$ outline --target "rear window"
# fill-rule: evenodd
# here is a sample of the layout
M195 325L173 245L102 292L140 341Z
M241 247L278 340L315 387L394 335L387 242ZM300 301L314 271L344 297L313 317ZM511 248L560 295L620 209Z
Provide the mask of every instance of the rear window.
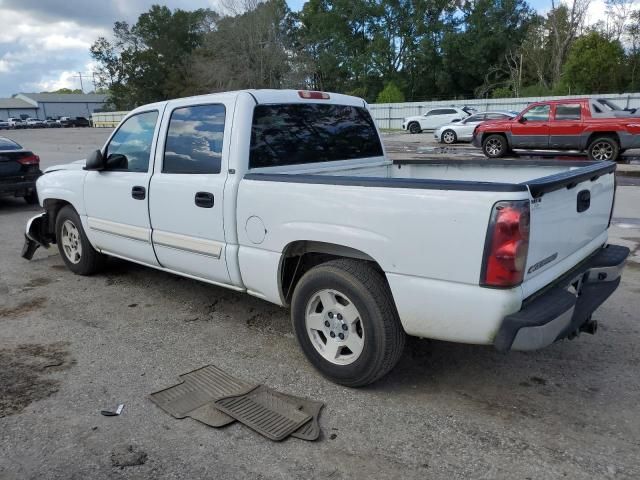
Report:
M254 110L251 138L251 145L249 167L255 168L286 165L291 165L382 156L383 152L374 123L368 111L363 107L323 104L278 104L276 105L257 105Z
M3 151L18 150L22 148L20 145L8 139L4 138L0 138L0 151Z
M555 120L581 120L581 104L558 104L556 107Z

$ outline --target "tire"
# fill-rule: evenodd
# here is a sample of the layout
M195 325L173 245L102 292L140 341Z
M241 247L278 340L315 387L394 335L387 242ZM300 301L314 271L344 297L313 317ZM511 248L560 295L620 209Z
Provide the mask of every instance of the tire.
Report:
M489 158L499 158L504 156L508 151L508 147L506 138L502 135L494 134L495 135L490 135L483 140L482 145L482 149L484 154Z
M25 201L29 204L31 205L38 204L38 198L37 191L33 190L28 193L28 194L24 196Z
M408 129L411 134L417 134L422 132L422 130L420 127L419 123L415 122L411 122L408 126Z
M447 144L453 144L457 142L457 137L456 132L450 129L446 129L441 135L441 142Z
M296 286L292 300L291 312L293 328L301 348L312 365L324 376L337 383L350 387L361 387L376 381L389 372L398 362L403 351L406 336L401 326L391 293L382 274L366 262L348 259L339 259L320 264L305 273ZM328 306L323 305L324 298Z
M618 160L620 148L618 142L612 137L603 136L595 138L588 146L587 153L589 160L596 161L614 161Z
M66 265L73 273L81 275L90 275L97 272L102 269L106 261L106 256L98 252L93 248L85 234L79 217L75 210L71 206L67 205L60 210L56 218L56 223L55 228L57 245L61 256Z

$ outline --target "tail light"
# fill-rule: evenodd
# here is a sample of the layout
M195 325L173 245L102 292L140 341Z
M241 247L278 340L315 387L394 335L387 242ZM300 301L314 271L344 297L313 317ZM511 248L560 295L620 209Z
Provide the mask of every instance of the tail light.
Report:
M484 286L506 288L519 285L523 280L528 251L529 241L530 211L529 200L521 201L505 201L497 202L493 208L487 234L480 283Z
M40 160L39 156L38 156L34 154L30 154L30 155L25 156L18 159L17 160L20 164L25 165L35 165L39 164Z
M302 91L298 91L298 95L302 98L307 99L317 99L326 100L330 99L330 95L327 93L318 91L314 91L300 90Z

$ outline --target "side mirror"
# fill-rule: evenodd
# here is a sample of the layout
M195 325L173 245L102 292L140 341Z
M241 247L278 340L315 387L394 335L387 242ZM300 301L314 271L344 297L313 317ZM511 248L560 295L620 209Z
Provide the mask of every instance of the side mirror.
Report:
M88 156L84 170L90 170L101 171L105 169L105 160L100 150L96 150Z
M527 121L526 117L522 116L518 118L517 121L522 124L526 123Z

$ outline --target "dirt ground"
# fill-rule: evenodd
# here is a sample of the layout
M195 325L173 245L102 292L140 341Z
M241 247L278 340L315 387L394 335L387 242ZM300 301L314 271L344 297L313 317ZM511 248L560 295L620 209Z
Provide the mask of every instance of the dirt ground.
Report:
M632 185L619 188L610 241L627 245L634 250L619 290L593 315L601 324L596 336L584 335L537 352L500 354L488 347L411 339L399 364L389 376L366 388L354 390L338 386L320 377L305 360L292 334L287 311L249 296L113 259L103 274L79 278L66 270L56 250L39 250L31 263L19 258L25 221L40 210L17 199L0 199L0 479L280 478L325 479L455 479L640 478L640 352L638 348L640 299L640 189ZM213 363L236 377L269 385L281 391L326 402L320 418L322 438L313 444L292 438L280 443L271 442L238 423L216 430L190 419L177 420L157 408L146 395L177 382L177 375ZM94 130L42 130L42 138L30 137L45 162L58 162L102 143ZM122 416L102 417L100 410L113 408L125 403Z

